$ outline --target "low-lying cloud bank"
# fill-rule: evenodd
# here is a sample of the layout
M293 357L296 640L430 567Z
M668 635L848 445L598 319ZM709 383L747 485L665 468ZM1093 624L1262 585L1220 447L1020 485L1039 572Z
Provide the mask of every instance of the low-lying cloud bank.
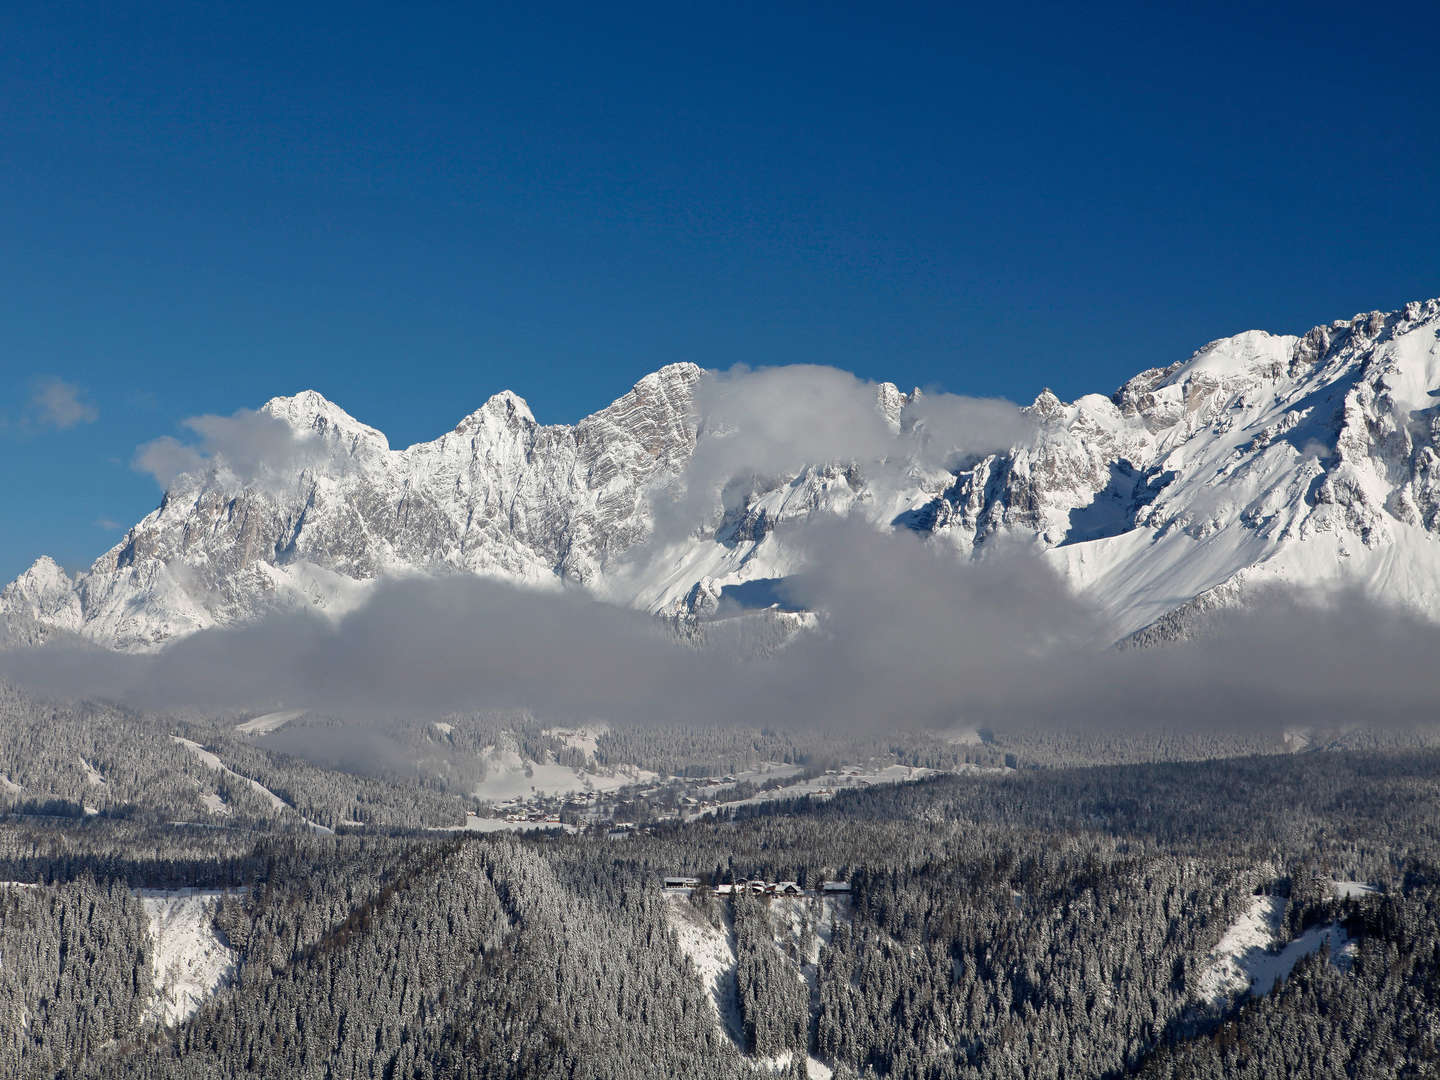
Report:
M44 695L105 697L147 708L311 708L369 723L475 709L524 708L545 720L804 727L846 732L953 726L1138 728L1151 731L1272 730L1293 726L1410 725L1432 722L1440 695L1433 676L1440 626L1374 605L1353 593L1318 602L1280 593L1260 595L1248 609L1220 618L1204 641L1147 650L1113 650L1108 632L1035 553L1016 548L963 564L942 549L904 532L881 533L858 523L830 522L804 532L813 570L780 584L789 604L817 611L818 625L768 656L746 658L738 648L683 645L662 624L640 613L603 604L580 592L539 592L475 578L411 579L380 583L366 604L335 622L307 614L275 615L254 626L199 633L151 656L135 657L67 647L0 654L0 675Z

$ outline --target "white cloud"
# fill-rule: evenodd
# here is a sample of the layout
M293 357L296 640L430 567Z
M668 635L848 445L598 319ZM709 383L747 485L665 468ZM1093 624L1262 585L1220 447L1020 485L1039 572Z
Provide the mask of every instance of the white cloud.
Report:
M358 608L333 621L314 613L276 613L251 626L202 631L155 654L129 656L69 645L0 654L0 675L45 695L106 697L145 707L248 708L263 704L316 708L357 720L487 709L527 709L552 722L731 724L880 732L971 725L1018 731L1060 730L1279 733L1292 725L1358 725L1397 728L1433 723L1438 700L1433 674L1440 627L1352 592L1320 599L1278 591L1257 597L1249 609L1220 613L1207 638L1148 651L1106 649L1110 634L1044 561L1020 546L962 564L918 537L832 521L805 527L813 569L783 583L788 597L817 611L818 627L775 652L755 656L720 634L712 644L678 643L653 619L570 590L538 592L498 581L462 576L381 581Z
M301 470L326 464L334 468L342 467L345 459L319 435L297 432L290 424L266 413L242 409L229 416L202 415L185 419L181 425L196 437L187 443L170 436L159 437L138 447L131 464L136 470L150 474L166 490L182 475L205 476L226 487L260 486L268 487L290 483Z
M833 366L799 365L753 369L741 365L724 372L707 372L697 387L698 436L696 450L686 470L683 500L657 503L657 538L663 540L694 527L721 505L721 491L734 480L744 484L750 477L791 478L808 466L845 462L913 461L927 467L946 467L957 456L1000 450L1030 438L1035 427L1016 405L1002 399L982 399L942 393L902 396L890 386L869 382Z
M57 377L48 376L33 380L29 408L29 417L38 425L63 430L67 430L81 424L94 422L99 416L98 410L82 397L81 388Z

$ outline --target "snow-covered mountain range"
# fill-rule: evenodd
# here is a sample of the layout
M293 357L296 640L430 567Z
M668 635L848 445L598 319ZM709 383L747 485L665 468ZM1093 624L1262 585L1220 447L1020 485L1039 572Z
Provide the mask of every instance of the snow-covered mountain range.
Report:
M1353 584L1423 611L1440 613L1440 299L1317 327L1300 337L1251 331L1210 343L1185 361L1140 373L1109 396L1091 393L1068 405L1046 390L1023 410L1034 432L1004 452L951 459L943 468L908 450L920 397L884 383L875 388L875 407L897 437L887 459L816 462L761 479L751 472L677 536L654 538L657 505L675 505L698 445L713 437L696 402L704 372L690 364L671 365L646 377L610 406L572 426L538 424L521 398L502 391L438 439L401 450L313 390L268 401L258 414L307 451L266 470L237 470L217 455L177 476L157 508L75 578L44 557L0 593L0 613L12 645L73 634L119 650L147 650L202 628L246 622L277 608L312 605L338 613L363 600L369 584L386 575L460 573L492 575L540 587L575 582L605 598L659 613L703 615L717 607L728 586L786 576L800 559L781 526L825 511L928 534L966 560L1003 535L1032 541L1077 592L1097 603L1120 636L1173 634L1190 613L1233 599L1258 583Z

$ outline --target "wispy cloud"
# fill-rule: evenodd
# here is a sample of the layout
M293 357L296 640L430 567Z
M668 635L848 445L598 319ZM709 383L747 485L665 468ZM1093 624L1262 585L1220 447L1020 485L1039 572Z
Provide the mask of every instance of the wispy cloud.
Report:
M927 467L946 467L958 456L999 450L1032 437L1035 424L1013 402L940 393L910 396L833 367L801 364L755 369L739 365L725 372L707 372L696 388L697 445L682 479L682 492L657 493L655 548L685 533L725 506L727 487L753 479L793 478L807 466L856 461L875 468L900 468L909 463ZM635 552L638 561L649 551Z
M187 442L166 435L138 446L131 464L135 470L149 474L167 491L181 475L204 476L226 487L260 486L270 488L291 484L303 469L325 465L332 473L349 467L344 452L313 433L299 432L282 420L261 411L240 410L229 416L203 415L188 418L181 423L195 438Z
M32 381L27 418L33 425L61 430L67 430L82 424L91 423L98 419L99 413L97 408L83 397L83 392L79 386L54 376L43 376Z

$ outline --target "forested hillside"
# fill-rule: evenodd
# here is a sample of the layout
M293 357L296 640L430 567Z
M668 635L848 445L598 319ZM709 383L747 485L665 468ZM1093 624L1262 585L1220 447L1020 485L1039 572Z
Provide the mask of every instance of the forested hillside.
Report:
M973 1077L1427 1076L1436 1066L1440 1016L1440 754L1335 753L961 776L749 807L701 821L661 823L615 842L589 831L534 837L363 830L332 835L257 814L245 828L204 829L106 813L69 817L11 814L0 839L0 1075L23 1077L733 1077L778 1074ZM172 947L147 926L142 891L208 889L208 932L234 961L188 1017L166 1026L155 1012L157 955ZM1218 981L1235 928L1257 909L1278 913L1235 964L1285 966L1270 993L1246 998L1246 983ZM717 895L710 886L751 879L797 882L803 896ZM659 879L679 873L701 879L700 888L661 891ZM848 883L849 893L821 901L824 881ZM173 790L196 778L180 755ZM715 966L695 951L702 938L716 947Z

